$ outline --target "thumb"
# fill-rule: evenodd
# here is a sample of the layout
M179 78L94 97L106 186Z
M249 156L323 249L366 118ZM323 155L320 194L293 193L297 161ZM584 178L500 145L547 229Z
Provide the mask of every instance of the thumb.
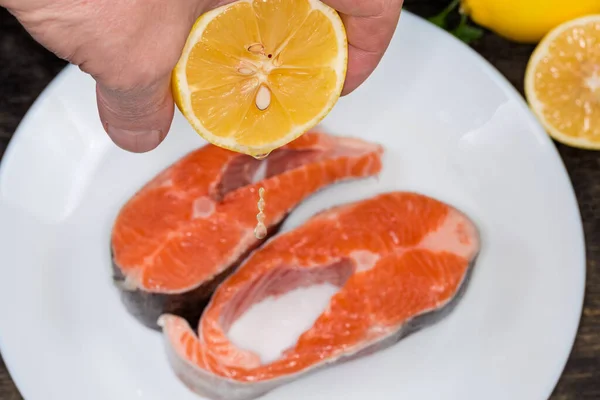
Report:
M98 81L96 88L96 92L99 115L106 133L116 145L125 150L138 153L142 153L152 150L158 146L166 136L170 128L174 113L174 104L170 87L170 80L168 76L148 86L127 90L118 90L112 89Z

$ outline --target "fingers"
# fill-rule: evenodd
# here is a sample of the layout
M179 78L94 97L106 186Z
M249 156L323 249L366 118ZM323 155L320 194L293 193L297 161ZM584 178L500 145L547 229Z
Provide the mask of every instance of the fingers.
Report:
M103 126L108 135L115 144L125 150L138 153L142 153L155 149L164 139L170 128L174 113L174 104L170 89L170 78L165 78L146 88L124 91L112 90L99 83L96 90L98 109Z
M105 130L113 142L124 150L141 153L153 150L163 141L170 129L174 114L174 102L171 90L171 72L179 57L193 23L199 15L215 6L217 0L191 0L173 3L160 0L144 0L144 8L135 2L120 2L124 8L122 13L131 17L124 20L115 39L118 44L109 47L116 50L111 59L113 63L99 62L96 73L92 73L98 82L96 92L99 115Z
M348 53L348 67L346 79L342 95L346 95L352 92L366 80L376 68L388 47L396 28L400 16L403 0L323 0L329 5L339 11L346 28L349 46Z
M342 14L358 17L373 17L382 15L388 7L389 0L324 0L322 1Z

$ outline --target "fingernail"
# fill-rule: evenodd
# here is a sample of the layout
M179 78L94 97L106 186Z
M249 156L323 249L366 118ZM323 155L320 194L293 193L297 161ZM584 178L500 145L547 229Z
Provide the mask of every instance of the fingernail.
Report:
M147 152L156 148L163 140L165 136L162 130L130 130L118 128L106 124L106 132L114 143L121 148L130 152L141 153Z

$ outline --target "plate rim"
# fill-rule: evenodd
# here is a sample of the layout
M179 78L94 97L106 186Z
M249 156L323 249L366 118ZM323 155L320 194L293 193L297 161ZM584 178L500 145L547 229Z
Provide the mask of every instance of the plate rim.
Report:
M492 63L470 46L461 41L446 31L413 12L403 8L401 17L398 24L405 18L412 19L424 29L431 29L453 41L465 51L487 76L496 85L524 110L523 117L532 127L530 134L534 135L543 147L558 165L560 172L568 185L569 192L564 195L569 198L577 219L577 230L578 234L573 247L579 247L578 255L574 253L572 257L581 259L581 279L578 285L580 295L573 318L575 319L569 335L569 342L565 341L566 350L564 354L556 354L556 359L563 366L556 373L552 380L548 382L548 390L545 398L549 398L559 382L563 374L568 361L573 351L574 345L580 328L586 294L587 270L587 252L586 237L580 207L573 184L565 164L557 148L538 120L534 116L525 99L514 85ZM0 180L4 173L3 165L20 148L23 126L25 122L34 117L43 102L51 93L53 88L78 68L71 64L67 64L44 88L35 99L18 124L6 148L0 163ZM7 370L14 384L23 398L28 398L25 394L31 394L26 383L26 375L19 372L13 366L19 363L13 361L16 356L3 341L3 336L0 329L0 352Z

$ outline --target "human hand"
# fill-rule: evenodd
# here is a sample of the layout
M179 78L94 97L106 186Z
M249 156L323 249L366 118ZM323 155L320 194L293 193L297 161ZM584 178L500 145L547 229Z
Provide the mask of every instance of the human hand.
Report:
M386 51L395 31L400 16L403 0L321 0L339 12L346 28L349 45L348 50L348 65L346 79L342 95L349 94L364 82L375 69Z
M0 4L14 14L35 39L58 56L78 66L96 80L96 93L99 116L105 130L114 143L123 149L134 152L144 152L157 148L168 132L173 118L174 104L170 88L170 74L178 60L193 23L204 12L233 0L126 0L0 0ZM395 30L403 0L322 0L339 11L346 27L349 44L349 62L343 95L352 92L372 73L383 55Z

